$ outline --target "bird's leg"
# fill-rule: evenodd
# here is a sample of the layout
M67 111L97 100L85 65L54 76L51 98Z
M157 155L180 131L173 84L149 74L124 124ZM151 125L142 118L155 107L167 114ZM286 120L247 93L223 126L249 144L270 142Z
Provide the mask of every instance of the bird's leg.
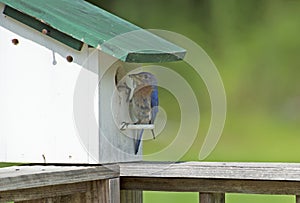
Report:
M152 128L151 130L153 137L154 140L155 138L154 130Z
M151 134L152 132L153 139L155 139L155 136L154 129L151 129ZM150 120L149 124L153 124L152 120L151 122Z
M130 123L123 122L122 121L120 130L125 130L129 124Z

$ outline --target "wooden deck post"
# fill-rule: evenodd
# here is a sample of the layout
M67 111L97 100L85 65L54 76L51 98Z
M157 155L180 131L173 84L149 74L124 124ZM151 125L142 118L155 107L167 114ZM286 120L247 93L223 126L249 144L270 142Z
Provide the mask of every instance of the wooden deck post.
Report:
M225 203L225 193L199 193L199 199L200 203Z
M143 201L143 192L140 190L121 190L121 203L142 203Z
M300 203L300 195L296 195L296 203Z

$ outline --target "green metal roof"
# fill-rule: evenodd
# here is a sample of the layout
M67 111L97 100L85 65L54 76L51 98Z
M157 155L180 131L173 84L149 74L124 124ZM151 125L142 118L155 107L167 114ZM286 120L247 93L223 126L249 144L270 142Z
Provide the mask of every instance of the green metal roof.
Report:
M26 16L35 20L44 25L70 37L78 41L83 42L123 61L132 62L161 62L174 61L183 59L186 51L179 47L161 38L106 11L83 0L0 0L4 4L11 8L8 15L17 19L24 23L37 29L41 29L39 24L25 22Z

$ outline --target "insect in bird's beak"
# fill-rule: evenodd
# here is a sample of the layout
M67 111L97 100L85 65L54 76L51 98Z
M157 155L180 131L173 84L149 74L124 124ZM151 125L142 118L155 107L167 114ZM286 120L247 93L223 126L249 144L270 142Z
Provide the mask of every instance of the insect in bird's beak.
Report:
M129 90L128 96L126 100L127 102L131 100L133 96L134 90L136 88L136 84L132 76L133 75L128 75L125 79L126 86L130 89Z
M125 80L126 85L131 89L132 89L136 88L134 86L134 81L132 77L132 75L128 75Z

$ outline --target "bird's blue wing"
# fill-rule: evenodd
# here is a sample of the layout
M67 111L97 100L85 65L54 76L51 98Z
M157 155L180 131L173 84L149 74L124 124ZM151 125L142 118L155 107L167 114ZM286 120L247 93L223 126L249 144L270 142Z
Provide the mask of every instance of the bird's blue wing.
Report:
M158 90L157 86L153 86L153 90L151 96L151 119L150 123L153 124L155 119L158 112L159 99L158 98Z

